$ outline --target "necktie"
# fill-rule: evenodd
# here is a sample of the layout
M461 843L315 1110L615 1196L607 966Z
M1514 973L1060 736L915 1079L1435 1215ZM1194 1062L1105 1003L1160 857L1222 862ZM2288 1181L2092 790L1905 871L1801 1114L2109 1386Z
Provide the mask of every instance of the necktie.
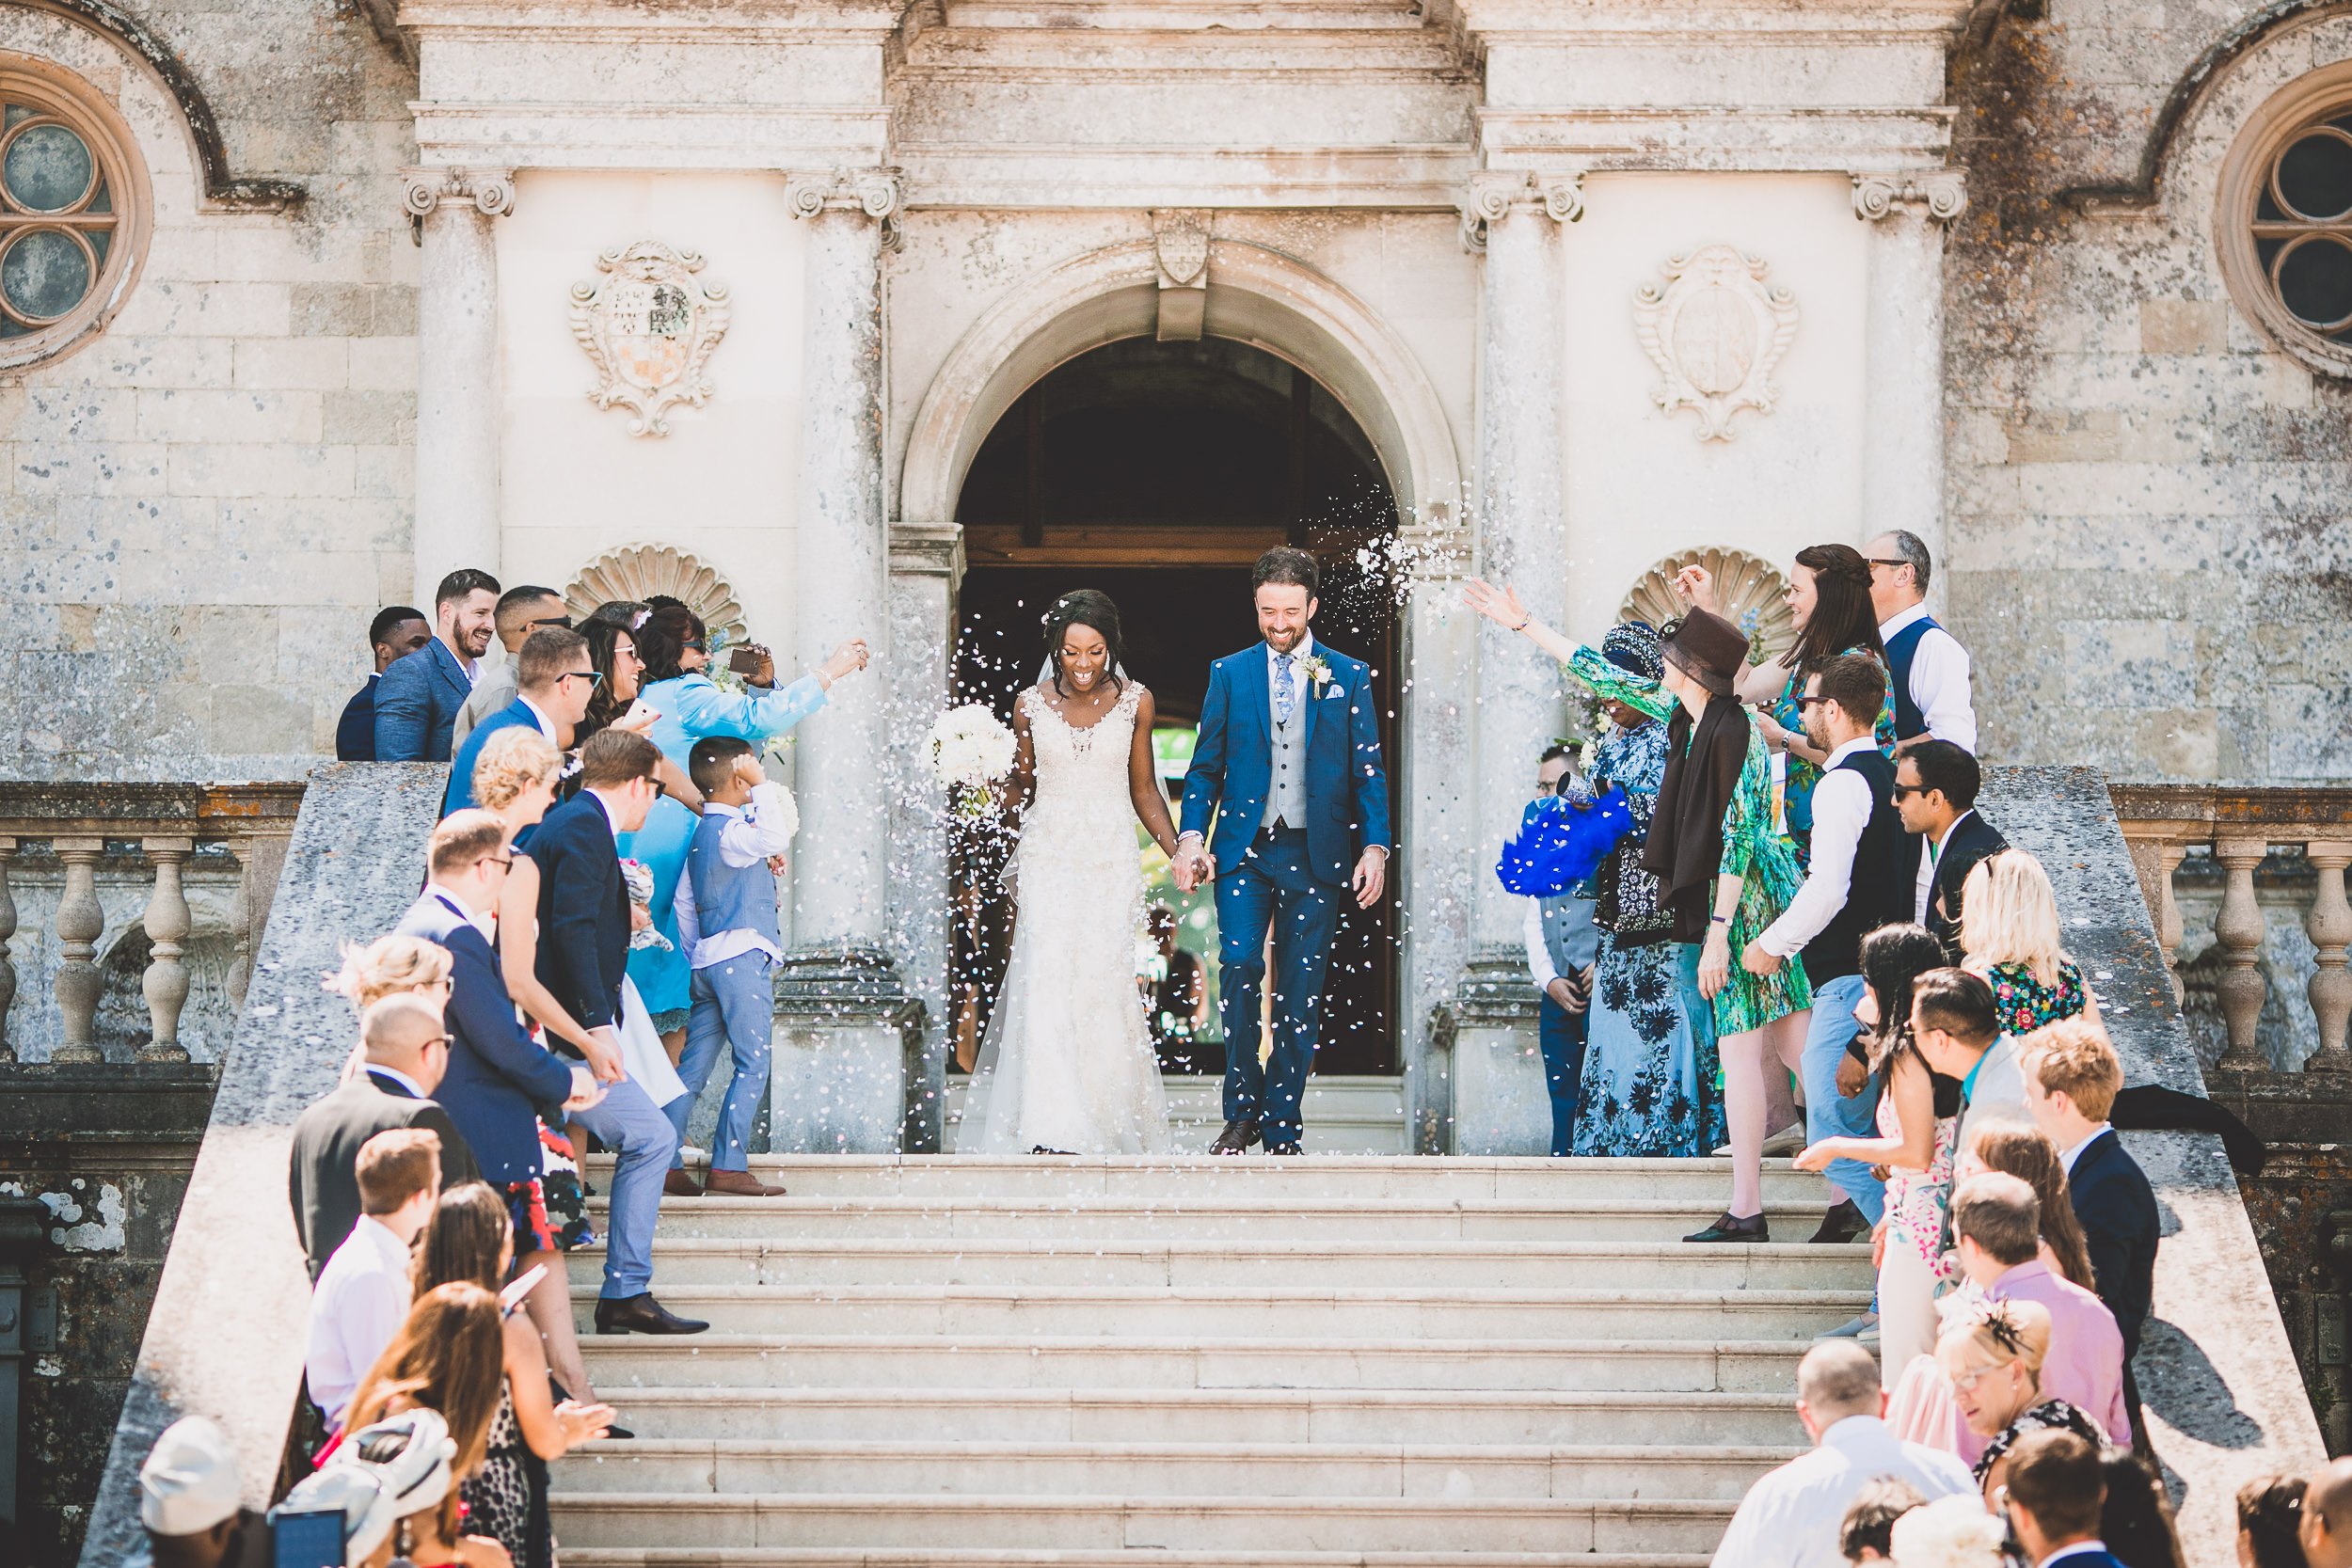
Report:
M1278 723L1287 725L1292 715L1295 700L1291 667L1293 655L1278 653L1275 657L1275 711Z

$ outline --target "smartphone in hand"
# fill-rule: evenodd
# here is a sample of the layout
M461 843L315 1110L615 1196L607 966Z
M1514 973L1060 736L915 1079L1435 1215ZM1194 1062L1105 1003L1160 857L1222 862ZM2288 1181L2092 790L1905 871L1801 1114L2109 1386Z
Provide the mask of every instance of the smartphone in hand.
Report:
M764 652L758 645L747 643L735 648L730 652L728 667L735 673L749 675L758 671L766 656Z

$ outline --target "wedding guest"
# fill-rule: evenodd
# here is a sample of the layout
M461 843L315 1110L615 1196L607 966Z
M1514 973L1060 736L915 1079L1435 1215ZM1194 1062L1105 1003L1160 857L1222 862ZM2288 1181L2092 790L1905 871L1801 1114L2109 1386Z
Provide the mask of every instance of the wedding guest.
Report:
M1840 1522L1838 1544L1847 1563L1892 1562L1891 1532L1895 1521L1926 1502L1917 1489L1905 1481L1889 1477L1870 1482L1854 1497Z
M2038 1302L1995 1300L1977 1303L1945 1331L1936 1347L1936 1358L1952 1384L1956 1406L1977 1442L1971 1472L1988 1503L1997 1503L1998 1488L2007 1481L2011 1450L2026 1433L2047 1430L2069 1431L2097 1444L2101 1435L2098 1424L2074 1402L2047 1391L2043 1380L2052 1337L2050 1312Z
M1802 871L1814 824L1810 797L1828 762L1828 750L1805 734L1801 698L1806 676L1838 656L1864 657L1884 669L1885 657L1870 598L1868 564L1857 550L1843 545L1819 545L1798 551L1783 596L1790 610L1797 640L1788 651L1759 665L1741 664L1733 690L1740 702L1758 705L1756 726L1770 751L1787 752L1783 795L1786 830L1798 847ZM1720 615L1710 572L1693 563L1677 573L1677 587L1693 606ZM1894 701L1883 686L1881 708L1867 720L1873 742L1890 755L1896 743Z
M355 1167L359 1149L380 1132L415 1128L432 1132L439 1141L439 1184L446 1188L478 1177L471 1152L444 1108L433 1097L448 1066L448 1040L441 1010L444 990L430 995L390 994L368 1006L358 1022L365 1069L303 1112L293 1126L289 1196L313 1281L346 1239L363 1210Z
M1929 1498L1967 1494L1972 1488L1970 1477L1952 1455L1897 1439L1882 1421L1883 1401L1875 1366L1867 1350L1847 1339L1820 1342L1803 1357L1797 1372L1797 1412L1815 1449L1758 1479L1744 1496L1712 1559L1713 1568L1835 1568L1848 1560L1841 1540L1850 1506L1871 1483L1891 1477Z
M2042 1259L2071 1283L2095 1291L2094 1272L2083 1231L2071 1198L2067 1172L2051 1139L2038 1128L2002 1120L1980 1127L1963 1149L1963 1180L1990 1170L2015 1176L2033 1189L2037 1200Z
M1914 1035L1932 1069L1959 1081L1960 1119L1956 1146L1966 1150L1984 1128L1998 1122L2028 1124L2015 1040L1999 1034L1995 1000L1991 986L1979 974L1947 967L1923 977L1915 1002Z
M2071 1432L2044 1430L2021 1437L2010 1458L2006 1502L2012 1529L2028 1560L2042 1568L2064 1562L2071 1568L2125 1568L2098 1536L2106 1494L2098 1442Z
M1833 1136L1806 1148L1794 1162L1799 1170L1820 1170L1840 1159L1888 1170L1875 1251L1879 1268L1877 1297L1884 1386L1892 1392L1915 1357L1932 1353L1937 1330L1935 1293L1948 1278L1941 1241L1955 1146L1957 1090L1938 1084L1905 1019L1915 1014L1917 979L1941 959L1941 949L1923 929L1908 923L1880 927L1860 940L1857 959L1866 990L1855 1009L1873 1025L1867 1045L1869 1075L1884 1086L1874 1106L1878 1137Z
M2000 1028L2016 1038L2058 1021L2083 1015L2095 1024L2100 1014L2078 966L2064 953L2053 890L2040 862L2021 850L2005 849L1985 859L1969 873L1959 931L1965 967L1982 974L1994 988Z
M310 1305L305 1370L310 1396L332 1424L340 1420L356 1388L399 1331L410 1309L409 1248L431 1216L439 1195L439 1140L429 1130L408 1129L379 1133L359 1149L355 1170L362 1202L362 1214L317 1278Z
M1593 881L1601 940L1594 971L1586 1047L1572 1151L1577 1155L1700 1157L1726 1139L1711 1006L1698 990L1696 945L1672 942L1672 915L1663 906L1659 878L1641 865L1667 757L1668 726L1629 704L1604 697L1601 706L1612 722L1595 749L1591 781L1595 790L1618 789L1626 794L1635 828L1602 863ZM1628 622L1612 628L1601 642L1601 657L1629 677L1655 684L1661 677L1662 662L1657 633L1646 623Z
M2306 1568L2307 1560L2298 1534L2304 1518L2307 1483L2301 1477L2273 1476L2252 1479L2240 1487L2235 1497L2237 1531L2236 1559L2241 1568Z
M1532 979L1539 996L1539 1040L1552 1118L1551 1154L1556 1158L1570 1154L1586 1045L1593 978L1598 955L1599 932L1594 922L1597 900L1574 888L1555 895L1526 898L1523 936ZM1537 778L1538 802L1556 794L1562 780L1574 778L1573 760L1565 745L1553 745L1539 759Z
M1814 999L1802 1057L1807 1139L1817 1147L1829 1140L1863 1138L1869 1131L1883 1081L1869 1078L1849 1094L1837 1072L1861 1027L1854 1010L1866 989L1858 956L1867 932L1910 922L1918 841L1905 832L1891 799L1896 767L1876 747L1872 730L1886 691L1885 671L1869 657L1841 654L1809 674L1801 705L1806 736L1823 752L1822 771L1812 796L1814 829L1806 879L1779 918L1748 944L1740 962L1752 974L1766 974L1800 953ZM1839 1196L1812 1240L1816 1243L1839 1243L1877 1225L1883 1213L1883 1183L1872 1174L1871 1163L1840 1156L1820 1168ZM1914 1052L1907 1054L1923 1080L1928 1072Z
M1982 775L1975 755L1946 740L1917 741L1899 757L1893 797L1906 832L1921 835L1923 843L1915 895L1915 918L1943 941L1955 962L1960 961L1959 927L1967 876L1984 857L2009 847L2001 833L1974 811Z
M374 732L374 705L376 689L385 670L396 660L421 649L432 639L433 630L421 610L399 605L379 610L370 626L369 641L374 667L360 689L350 698L339 720L336 743L338 761L376 761Z
M553 1557L548 1505L548 1462L588 1441L606 1436L612 1412L609 1405L556 1398L550 1389L548 1363L533 1327L509 1311L502 1314L504 1388L488 1433L482 1467L460 1486L469 1526L501 1543L517 1568L552 1568ZM514 1234L504 1200L490 1188L477 1181L443 1193L418 1245L413 1276L414 1294L420 1299L443 1284L464 1281L496 1293L506 1286L515 1262Z
M610 1229L604 1284L594 1316L597 1333L701 1333L708 1323L678 1317L664 1309L651 1293L651 1243L665 1180L679 1141L675 1129L637 1083L618 1074L626 958L632 924L616 846L617 836L640 829L660 791L657 777L660 754L653 742L624 730L607 729L580 748L580 793L546 815L529 849L541 878L534 967L538 979L586 1032L607 1092L604 1100L574 1118L617 1153L610 1203Z
M706 803L675 898L675 920L692 972L691 1021L679 1071L687 1092L667 1108L682 1142L688 1115L706 1085L723 1048L732 1054L732 1071L714 1132L704 1195L759 1197L783 1196L786 1189L761 1182L748 1172L749 1147L760 1107L769 1091L774 994L771 968L783 958L778 923L776 858L785 855L797 826L797 810L782 785L768 779L750 742L732 736L707 736L693 744L690 771Z
M341 1513L342 1549L333 1560L371 1568L422 1561L434 1568L512 1568L506 1550L489 1537L455 1533L453 1449L455 1443L449 1424L435 1409L413 1406L353 1431L332 1449L315 1472L296 1483L273 1513Z
M2039 1203L2031 1187L2015 1177L1988 1172L1959 1185L1949 1208L1963 1271L1992 1300L2032 1301L2048 1312L2052 1327L2041 1375L2048 1393L2081 1409L2118 1445L2128 1445L2132 1436L2122 1389L2123 1344L2112 1315L2092 1292L2067 1281L2040 1259Z
M1875 538L1863 549L1870 570L1869 594L1894 682L1898 746L1925 736L1977 752L1978 729L1971 698L1969 656L1954 637L1931 617L1923 605L1933 565L1927 546L1914 533L1897 529Z
M419 1296L397 1335L352 1396L346 1430L364 1454L369 1427L418 1412L438 1417L454 1449L448 1462L449 1480L460 1481L479 1470L487 1448L489 1430L502 1402L505 1338L498 1295L474 1283L445 1283ZM449 1485L438 1500L405 1516L391 1539L392 1553L412 1562L452 1568L511 1568L505 1549L489 1537L461 1533L458 1485Z
M513 702L520 686L516 659L524 643L536 631L544 628L571 629L572 621L560 595L554 590L531 584L509 589L498 600L494 615L494 632L506 657L501 662L483 670L469 697L461 707L452 730L452 748L461 747L477 725Z
M629 712L644 686L644 662L636 648L635 630L652 612L651 606L636 601L609 601L596 607L576 628L588 640L592 663L601 677L590 701L587 715L577 730L576 739L583 742L588 736L616 724Z
M243 1507L232 1443L217 1425L200 1415L180 1418L165 1429L140 1467L140 1514L153 1568L267 1568L275 1560L273 1537L264 1518Z
M2187 1568L2187 1561L2179 1539L2174 1513L2161 1477L2152 1463L2138 1454L2110 1448L2102 1449L2100 1463L2106 1494L2097 1534L2108 1552L2126 1568Z
M2104 1031L2089 1019L2078 1017L2042 1029L2019 1042L2026 1106L2064 1168L2071 1215L2079 1222L2092 1278L2075 1281L2092 1288L2115 1317L2128 1360L2136 1355L2153 1304L2153 1274L2161 1232L2159 1212L2149 1181L2106 1118L2123 1081L2120 1059Z
M533 729L558 750L569 750L599 678L589 659L587 639L567 628L544 627L530 634L513 661L517 686L514 700L482 720L454 755L442 804L443 816L477 804L471 781L485 744L508 728Z
M1772 784L1764 743L1732 692L1749 646L1744 632L1703 608L1694 608L1661 644L1661 680L1641 678L1536 624L1514 593L1473 579L1465 588L1470 607L1537 642L1600 695L1638 708L1668 725L1668 756L1643 855L1643 868L1658 875L1675 942L1700 944L1697 988L1712 1008L1735 1168L1731 1204L1716 1221L1684 1240L1703 1243L1768 1241L1759 1174L1767 1124L1776 1110L1794 1119L1786 1073L1797 1070L1809 1021L1811 989L1802 969L1784 965L1770 975L1753 975L1732 958L1786 909L1801 879L1785 841L1772 832Z
M388 666L375 692L375 754L378 761L445 762L451 757L455 714L471 693L491 637L500 588L496 578L477 569L461 569L443 578L435 593L436 633L431 642Z
M2333 1460L2309 1480L2303 1501L2299 1538L2309 1568L2352 1568L2352 1456Z

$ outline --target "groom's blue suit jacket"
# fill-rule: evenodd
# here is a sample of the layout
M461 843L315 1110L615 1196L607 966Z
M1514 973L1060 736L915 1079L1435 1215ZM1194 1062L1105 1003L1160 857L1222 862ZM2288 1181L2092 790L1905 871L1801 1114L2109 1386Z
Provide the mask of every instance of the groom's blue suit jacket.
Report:
M1328 664L1331 679L1318 689L1311 680L1302 689L1310 863L1318 880L1344 887L1362 847L1391 846L1387 784L1377 734L1375 700L1368 666L1316 641L1312 651ZM1181 831L1208 834L1212 814L1217 814L1210 848L1221 874L1236 869L1262 827L1271 784L1271 651L1262 642L1214 663L1182 804Z

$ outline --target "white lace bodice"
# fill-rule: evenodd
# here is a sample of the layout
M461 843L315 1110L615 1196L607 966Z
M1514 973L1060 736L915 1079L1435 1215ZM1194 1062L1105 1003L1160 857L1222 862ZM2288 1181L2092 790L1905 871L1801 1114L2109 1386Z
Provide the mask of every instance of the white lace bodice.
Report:
M1034 687L1024 692L1020 703L1029 721L1036 785L1031 820L1037 812L1115 812L1124 821L1133 817L1129 787L1129 766L1135 728L1144 688L1131 680L1113 706L1089 727L1073 727Z

